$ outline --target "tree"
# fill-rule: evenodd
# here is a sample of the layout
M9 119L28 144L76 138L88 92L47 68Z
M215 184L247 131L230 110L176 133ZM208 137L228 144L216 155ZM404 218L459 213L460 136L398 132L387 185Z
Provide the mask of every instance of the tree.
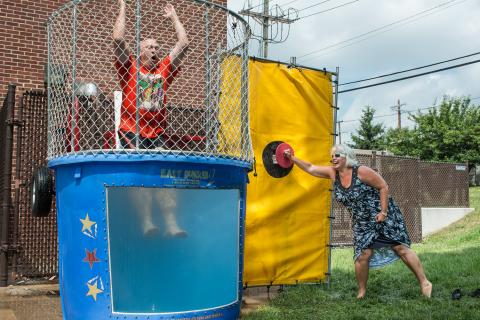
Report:
M480 164L480 107L471 104L470 98L445 97L438 108L432 108L426 113L419 112L409 117L415 122L414 129L389 130L385 137L385 143L390 151L396 154L414 156L419 157L424 160L433 160L467 162Z
M420 157L421 152L419 147L420 145L418 140L419 138L416 131L408 128L389 128L384 137L384 144L383 149L387 150L391 152L396 155L409 156L416 157Z
M357 131L357 135L352 135L351 138L353 143L348 146L358 149L373 150L379 150L383 148L384 142L383 142L385 130L383 124L373 124L373 118L375 113L375 109L370 106L366 106L362 111L362 116L360 120L360 127Z

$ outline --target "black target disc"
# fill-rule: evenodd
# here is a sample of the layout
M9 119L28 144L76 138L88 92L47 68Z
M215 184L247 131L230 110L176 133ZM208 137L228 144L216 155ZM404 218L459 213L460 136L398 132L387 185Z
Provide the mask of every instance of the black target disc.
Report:
M273 141L266 145L262 153L262 158L264 166L266 170L269 175L275 178L281 178L289 174L293 166L288 168L283 168L277 164L275 156L276 152L278 146L284 142L282 141Z

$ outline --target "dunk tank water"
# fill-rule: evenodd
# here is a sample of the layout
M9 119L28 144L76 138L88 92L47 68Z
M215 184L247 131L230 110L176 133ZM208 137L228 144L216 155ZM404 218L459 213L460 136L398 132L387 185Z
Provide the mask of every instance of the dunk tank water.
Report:
M179 0L141 0L127 1L74 0L57 9L48 19L48 166L54 171L58 230L60 294L64 319L235 319L239 316L242 288L244 220L247 173L252 167L253 154L249 132L248 97L248 41L251 30L242 18L219 4L227 1ZM155 50L146 54L147 45Z

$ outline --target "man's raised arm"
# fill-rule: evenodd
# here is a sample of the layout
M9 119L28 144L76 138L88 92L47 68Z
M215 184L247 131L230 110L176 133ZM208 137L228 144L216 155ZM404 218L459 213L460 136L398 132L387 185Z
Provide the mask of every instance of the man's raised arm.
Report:
M174 8L172 4L167 4L164 10L165 12L164 17L170 18L174 26L176 32L177 38L177 42L172 50L169 55L173 66L178 67L188 48L189 43L186 32L176 13Z
M118 0L119 12L117 18L115 22L113 31L114 49L114 54L117 59L121 64L125 64L129 60L130 52L127 44L125 40L125 22L126 18L125 7L125 0Z

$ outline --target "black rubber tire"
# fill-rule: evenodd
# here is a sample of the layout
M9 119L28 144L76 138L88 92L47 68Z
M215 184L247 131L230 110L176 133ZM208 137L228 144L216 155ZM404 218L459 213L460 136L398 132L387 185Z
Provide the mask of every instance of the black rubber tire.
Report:
M284 168L274 163L272 159L276 152L278 146L284 142L282 141L273 141L266 145L262 153L262 158L265 169L269 175L275 178L280 178L284 177L289 174L293 167L293 165L288 168Z
M37 217L47 217L51 209L53 192L53 179L52 175L50 171L47 167L38 167L33 174L30 193L31 204L31 208L32 216Z

